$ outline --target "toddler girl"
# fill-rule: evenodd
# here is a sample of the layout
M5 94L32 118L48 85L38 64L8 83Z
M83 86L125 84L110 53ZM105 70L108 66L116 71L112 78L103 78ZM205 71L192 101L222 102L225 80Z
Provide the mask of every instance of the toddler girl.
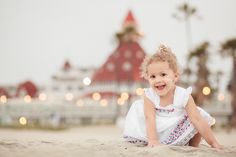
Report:
M176 57L167 46L161 45L157 53L156 53L150 57L145 58L142 65L142 76L149 82L150 88L146 88L143 100L138 100L133 103L126 117L124 131L123 135L126 140L132 143L141 143L152 147L163 144L170 145L188 145L197 147L200 142L202 136L210 146L214 148L219 148L223 147L216 140L210 127L215 124L215 119L212 117L205 111L199 107L197 107L191 95L192 89L191 87L186 89L175 85L179 78L179 72L177 66Z

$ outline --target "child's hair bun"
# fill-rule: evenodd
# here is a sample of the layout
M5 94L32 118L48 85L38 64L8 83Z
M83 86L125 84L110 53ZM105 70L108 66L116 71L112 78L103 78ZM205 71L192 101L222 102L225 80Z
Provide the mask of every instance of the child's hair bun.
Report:
M162 43L159 47L159 52L164 53L162 52L166 53L170 52L170 48L163 44Z

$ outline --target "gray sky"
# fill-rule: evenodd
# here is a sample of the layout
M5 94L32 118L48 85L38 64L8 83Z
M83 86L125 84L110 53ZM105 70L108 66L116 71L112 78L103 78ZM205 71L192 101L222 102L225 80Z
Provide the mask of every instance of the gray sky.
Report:
M177 6L182 4L183 0L0 0L0 84L16 84L29 78L39 84L50 81L50 77L60 69L65 59L69 59L74 66L78 67L93 66L100 66L112 52L116 48L116 44L114 35L121 29L121 25L129 9L131 9L139 25L140 30L144 33L144 37L140 42L142 46L147 53L154 53L160 43L164 43L170 46L176 54L181 66L185 66L186 45L185 23L172 18L172 14L177 12ZM211 43L211 52L214 53L210 63L213 69L222 69L224 63L228 63L230 68L229 60L219 62L219 57L217 57L217 52L221 43L225 40L236 36L236 12L235 8L236 4L236 0L192 0L190 4L198 9L198 17L193 17L191 21L193 47L206 40ZM223 69L226 73L225 77L228 78L230 69Z

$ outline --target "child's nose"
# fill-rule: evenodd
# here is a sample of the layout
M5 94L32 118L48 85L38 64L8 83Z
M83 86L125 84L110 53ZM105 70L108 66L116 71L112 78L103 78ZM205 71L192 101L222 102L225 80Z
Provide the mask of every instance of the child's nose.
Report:
M161 77L156 77L155 80L156 83L161 82L162 78L161 80Z

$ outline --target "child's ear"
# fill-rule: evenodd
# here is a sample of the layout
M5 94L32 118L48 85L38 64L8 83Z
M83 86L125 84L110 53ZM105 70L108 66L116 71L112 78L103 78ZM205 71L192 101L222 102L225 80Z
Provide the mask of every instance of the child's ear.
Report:
M175 74L175 80L174 78L175 83L178 82L179 78L179 76L180 76L178 72L176 73Z

